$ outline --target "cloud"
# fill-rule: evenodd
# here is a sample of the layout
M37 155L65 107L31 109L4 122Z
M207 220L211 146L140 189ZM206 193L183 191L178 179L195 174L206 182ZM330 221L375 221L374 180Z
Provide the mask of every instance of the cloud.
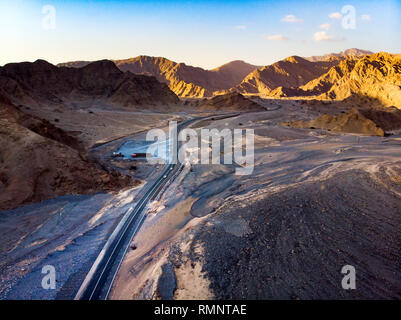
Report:
M235 29L239 30L243 30L247 28L245 25L238 25L234 27L236 28Z
M319 42L322 41L330 41L332 40L332 36L330 36L324 31L320 31L315 33L314 33L313 37L315 41Z
M328 23L324 23L326 24L322 24L318 27L321 29L329 30L330 26L330 24Z
M334 12L329 14L329 18L334 19L340 19L342 18L342 14L338 12Z
M262 37L268 40L273 41L284 41L289 40L289 38L281 34L277 34L275 35L262 35Z
M295 15L289 14L291 15L287 15L281 19L282 22L293 23L302 23L303 21L302 19L298 19Z
M361 14L361 19L366 21L370 21L371 20L371 16L368 14L363 14L362 16Z
M342 41L346 39L343 37L339 38L335 38L332 36L327 34L326 31L319 31L315 33L314 33L313 37L316 42L329 41Z

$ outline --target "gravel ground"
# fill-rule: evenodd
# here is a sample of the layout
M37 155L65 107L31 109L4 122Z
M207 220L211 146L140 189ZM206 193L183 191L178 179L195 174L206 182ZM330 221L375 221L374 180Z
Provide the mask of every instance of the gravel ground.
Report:
M202 255L197 255L195 249L191 250L192 260L203 262L203 270L211 282L210 286L216 298L223 299L373 299L401 298L401 198L374 180L364 171L352 170L337 174L328 180L316 183L307 183L267 196L263 199L255 202L248 202L245 207L230 206L222 213L212 217L196 232L192 247L202 244L204 251ZM356 269L356 290L343 290L341 284L342 276L341 269L344 265L353 265ZM384 182L400 190L400 186L392 182L382 173Z

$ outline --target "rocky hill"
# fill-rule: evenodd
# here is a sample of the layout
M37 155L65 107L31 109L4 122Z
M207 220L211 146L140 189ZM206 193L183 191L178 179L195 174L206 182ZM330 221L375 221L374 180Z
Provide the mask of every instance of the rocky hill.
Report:
M262 111L267 110L261 106L257 103L251 100L236 92L232 92L230 93L215 96L200 103L199 109L203 110L216 111L232 111L236 112L255 111Z
M366 97L380 101L383 106L395 106L401 110L401 56L380 52L359 59L349 58L340 62L337 66L332 67L328 72L300 87L301 91L297 91L298 95L302 90L304 95L315 95L325 99L333 99L342 100L354 95L362 97Z
M228 89L240 83L245 76L258 67L246 63L242 61L234 61L212 70L207 70L197 67L188 66L184 63L176 63L165 58L157 57L140 56L132 59L120 60L115 61L116 65L123 71L130 71L137 74L147 74L155 76L158 80L167 83L172 91L181 97L205 97L212 96L213 92Z
M212 70L207 70L197 67L189 66L184 63L178 63L162 57L138 56L138 57L122 60L113 60L117 67L124 72L129 71L135 74L140 74L154 76L161 82L168 84L169 88L176 94L181 97L208 97L213 95L213 92L218 91L226 90L239 84L246 75L259 67L240 61L233 61ZM74 67L79 68L87 65L89 62L81 61L59 64L60 67Z
M337 115L324 114L313 120L307 121L302 120L300 121L293 121L282 123L282 125L292 127L298 128L313 129L322 129L337 132L354 133L371 135L384 136L384 130L381 128L373 121L364 116L360 111L355 108L345 113Z
M95 101L103 104L112 106L116 105L134 108L152 105L159 105L174 104L179 101L176 95L168 89L166 85L157 81L154 77L133 74L129 72L122 72L113 62L106 60L94 62L80 68L57 67L43 60L38 60L33 63L12 63L0 68L0 86L2 94L16 104L33 104L40 105L41 103L57 105L71 105L72 100L75 103L84 102L89 103Z
M0 210L12 209L24 204L40 201L62 195L71 194L84 194L108 190L115 190L133 183L130 177L123 176L117 172L109 173L100 166L92 162L81 152L82 148L78 141L47 121L25 114L12 104L8 98L0 94Z
M311 62L303 58L296 56L292 56L268 66L256 70L249 74L239 85L235 87L235 90L241 93L245 93L269 95L274 95L273 91L280 87L297 87L303 85L327 72L333 65L337 64L337 61L329 61Z

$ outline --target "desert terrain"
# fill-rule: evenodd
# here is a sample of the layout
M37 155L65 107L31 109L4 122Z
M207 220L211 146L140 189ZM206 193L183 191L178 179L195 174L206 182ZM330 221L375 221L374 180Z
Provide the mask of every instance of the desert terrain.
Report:
M0 232L0 299L73 299L102 249L128 213L137 206L163 172L163 164L155 165L128 155L143 151L146 134L152 127L168 132L169 121L188 122L191 129L252 129L254 133L254 168L250 175L236 175L237 164L177 165L164 184L145 206L143 223L130 241L130 248L122 257L108 299L400 299L401 281L401 63L400 55L351 49L340 53L309 57L292 56L267 66L256 66L240 61L234 61L212 70L197 68L163 58L143 56L122 60L82 61L62 63L56 66L42 60L31 63L12 63L0 68ZM354 266L357 273L357 290L343 290L341 286L341 269L345 264ZM41 268L51 264L58 270L57 290L43 290Z

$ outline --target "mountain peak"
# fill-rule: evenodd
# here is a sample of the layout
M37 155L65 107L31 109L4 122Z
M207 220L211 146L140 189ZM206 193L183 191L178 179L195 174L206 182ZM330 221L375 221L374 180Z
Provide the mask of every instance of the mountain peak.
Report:
M340 51L340 55L355 56L369 55L373 53L373 52L366 50L359 49L355 48L352 48L345 50L341 52Z
M108 70L114 70L120 72L120 71L117 67L113 61L108 60L104 59L105 60L94 61L83 67L83 69L94 69L98 68Z
M290 56L282 60L283 61L285 61L293 63L307 62L307 60L299 56L293 55L294 56Z
M323 61L328 61L339 60L350 57L355 57L357 58L372 54L373 52L366 50L359 49L355 48L351 48L340 52L341 53L335 53L325 54L321 56L313 56L305 58L307 60L312 62Z
M253 65L246 62L242 60L234 60L220 66L210 70L211 71L217 71L229 68L245 68L252 69L251 71L260 67L260 66Z

